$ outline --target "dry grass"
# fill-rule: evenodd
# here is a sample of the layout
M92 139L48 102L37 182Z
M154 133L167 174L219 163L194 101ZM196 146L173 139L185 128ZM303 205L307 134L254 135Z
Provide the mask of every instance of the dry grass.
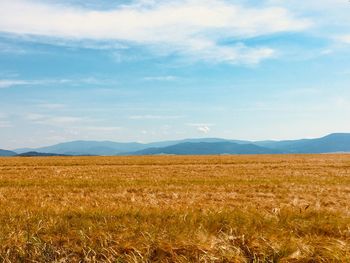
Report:
M0 158L0 261L7 262L221 262L350 262L350 155L286 155L282 156L132 157Z

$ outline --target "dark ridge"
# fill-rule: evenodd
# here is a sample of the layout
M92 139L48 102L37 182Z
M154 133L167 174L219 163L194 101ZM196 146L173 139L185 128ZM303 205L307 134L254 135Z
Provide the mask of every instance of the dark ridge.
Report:
M43 153L32 151L30 152L28 152L16 155L16 156L21 157L46 157L63 156L71 156L69 155L58 154L52 153Z
M276 150L263 147L252 144L241 144L229 142L207 143L205 142L193 143L187 142L189 143L182 143L171 146L158 148L150 148L135 152L129 154L132 155L155 155L159 154L180 155L207 155L230 154L272 154L283 153L282 151Z

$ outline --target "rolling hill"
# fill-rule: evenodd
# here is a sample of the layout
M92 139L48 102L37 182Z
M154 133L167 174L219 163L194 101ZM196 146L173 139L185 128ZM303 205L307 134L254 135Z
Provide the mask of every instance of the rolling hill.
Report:
M122 143L107 141L75 141L71 142L67 142L45 147L37 148L30 148L16 149L15 151L20 154L27 152L39 152L59 154L68 155L116 155L122 152L132 151L136 151L142 149L143 149L142 144L138 143Z
M284 141L271 141L255 142L254 144L261 146L280 150L287 153L327 153L346 152L350 152L350 134L346 133L334 133L321 138L313 139L292 140Z
M12 156L16 154L21 154L29 152L35 152L62 155L94 155L109 156L118 155L165 154L197 154L201 155L206 154L249 154L282 153L325 153L350 152L350 133L334 133L321 138L311 139L272 141L255 141L231 140L216 138L187 139L181 140L165 141L149 143L140 143L134 142L128 143L124 143L108 141L77 141L62 143L50 146L38 148L26 148L13 150L16 152L2 150L2 156Z
M143 150L148 148L161 147L165 147L181 143L192 142L205 142L209 143L216 142L227 142L230 140L215 138L206 138L202 139L190 139L167 141L155 142L146 144L133 142L129 143L123 143L108 141L75 141L63 143L58 144L50 146L38 148L25 148L13 150L19 154L30 152L39 152L59 154L68 155L100 155L104 156L113 155L118 155L131 152ZM246 141L233 140L229 142L244 143L250 143Z
M210 143L206 142L199 142L195 143L191 142L187 142L170 146L157 148L150 148L135 152L129 154L132 155L149 155L162 154L185 155L205 155L228 154L272 154L283 153L279 151L259 146L252 144L241 144L230 142L214 142Z
M13 151L6 150L0 149L0 156L15 156L17 153Z
M68 155L56 154L52 153L48 153L32 152L25 152L27 153L18 154L15 156L22 157L47 157L64 156L70 156Z

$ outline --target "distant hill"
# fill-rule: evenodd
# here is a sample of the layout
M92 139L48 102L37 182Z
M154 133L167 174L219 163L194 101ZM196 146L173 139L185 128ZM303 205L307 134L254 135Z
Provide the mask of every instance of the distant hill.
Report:
M116 155L122 152L133 151L139 150L143 148L142 144L138 143L121 143L106 141L100 141L102 142L94 141L74 141L72 142L67 142L45 147L30 149L27 148L14 150L20 154L26 152L32 151L39 152L45 152L58 154L71 155Z
M231 142L239 144L247 144L251 143L250 141L238 140L233 140L218 138L199 138L195 139L191 139L175 140L169 141L157 142L145 144L142 146L146 147L144 149L152 147L165 147L183 143L200 143L198 142L209 143L227 142Z
M241 144L230 142L214 142L210 143L206 142L200 142L196 143L192 142L187 142L170 146L157 148L150 148L130 153L132 155L154 155L158 154L189 155L205 155L228 154L270 154L283 153L280 151L263 147L251 144Z
M292 140L282 141L272 141L258 142L254 142L254 144L261 146L280 150L289 153L327 153L346 152L350 152L350 134L346 133L334 133L321 138L313 139Z
M133 142L129 143L123 143L108 141L75 141L63 143L58 144L50 146L38 148L28 148L16 149L15 152L19 154L30 152L45 152L58 154L73 155L99 155L104 156L119 155L125 153L156 147L164 147L187 142L225 142L230 140L215 138L205 138L203 139L189 139L157 142L145 144ZM250 142L244 141L235 140L231 142L244 143L248 143Z
M67 155L56 154L50 153L45 153L35 152L31 151L33 152L28 152L16 155L16 156L21 157L45 157L62 156L69 156Z
M154 142L152 143L138 143L136 142L124 143L108 141L73 141L40 148L30 148L16 149L15 152L21 154L29 152L48 153L60 155L94 155L109 156L118 155L162 154L158 151L167 151L163 154L247 154L252 153L256 154L267 153L323 153L350 152L350 133L334 133L321 138L311 139L272 141L255 141L233 140L214 138L186 139L180 140ZM12 151L7 151L7 155L14 155Z
M16 152L7 150L4 150L0 149L0 156L4 157L5 155L5 157L10 156L15 156L16 154Z

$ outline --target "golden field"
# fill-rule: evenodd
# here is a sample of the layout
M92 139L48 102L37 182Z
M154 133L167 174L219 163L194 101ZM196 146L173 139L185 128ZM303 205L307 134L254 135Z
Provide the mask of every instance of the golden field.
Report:
M0 158L0 262L304 262L350 262L350 155L285 155L265 156L210 156L104 157Z

